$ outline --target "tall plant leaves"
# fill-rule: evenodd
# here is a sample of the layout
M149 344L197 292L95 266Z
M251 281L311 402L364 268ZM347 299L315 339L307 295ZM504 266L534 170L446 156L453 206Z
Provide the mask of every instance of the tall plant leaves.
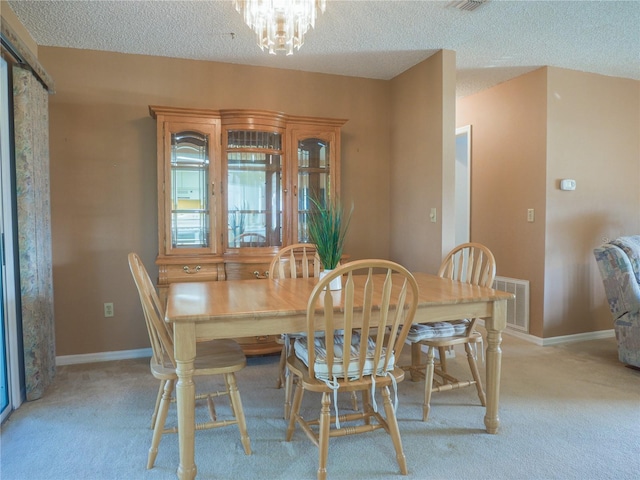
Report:
M346 217L339 201L330 198L324 206L317 198L309 197L313 205L310 212L308 222L309 236L315 245L322 264L325 269L335 269L338 265L343 252L344 242L350 221L353 208L353 206Z

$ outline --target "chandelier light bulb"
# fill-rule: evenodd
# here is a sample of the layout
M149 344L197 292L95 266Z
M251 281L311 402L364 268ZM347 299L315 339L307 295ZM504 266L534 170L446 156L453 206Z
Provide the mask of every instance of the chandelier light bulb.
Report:
M314 28L318 10L323 14L326 7L326 0L234 0L236 10L242 15L246 24L254 31L257 37L257 44L263 51L267 50L271 55L279 51L285 51L287 55L293 54L294 47L297 51L304 44L304 36L310 28Z

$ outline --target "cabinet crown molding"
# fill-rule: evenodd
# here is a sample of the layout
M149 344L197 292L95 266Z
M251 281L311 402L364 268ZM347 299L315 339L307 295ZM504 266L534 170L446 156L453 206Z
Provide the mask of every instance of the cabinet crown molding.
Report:
M199 118L220 119L224 125L240 122L244 125L250 124L263 125L272 125L280 127L284 127L288 125L322 125L327 126L340 127L348 121L348 119L321 117L292 115L277 111L253 109L209 109L163 106L149 105L149 112L151 117L155 119L164 116L172 116L194 118Z

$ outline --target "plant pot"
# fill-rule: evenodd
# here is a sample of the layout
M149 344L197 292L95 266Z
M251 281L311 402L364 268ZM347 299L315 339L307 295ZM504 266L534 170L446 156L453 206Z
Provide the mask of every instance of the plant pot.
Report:
M335 278L329 283L329 290L335 291L336 290L341 290L342 288L342 278L343 277L339 276ZM324 270L320 272L319 277L322 280L326 275L330 274L333 270Z

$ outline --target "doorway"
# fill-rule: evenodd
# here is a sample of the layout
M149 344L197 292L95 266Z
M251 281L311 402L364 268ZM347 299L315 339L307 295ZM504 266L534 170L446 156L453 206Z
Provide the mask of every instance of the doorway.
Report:
M470 223L471 201L471 125L467 125L456 129L455 168L455 245L459 245L470 241Z

